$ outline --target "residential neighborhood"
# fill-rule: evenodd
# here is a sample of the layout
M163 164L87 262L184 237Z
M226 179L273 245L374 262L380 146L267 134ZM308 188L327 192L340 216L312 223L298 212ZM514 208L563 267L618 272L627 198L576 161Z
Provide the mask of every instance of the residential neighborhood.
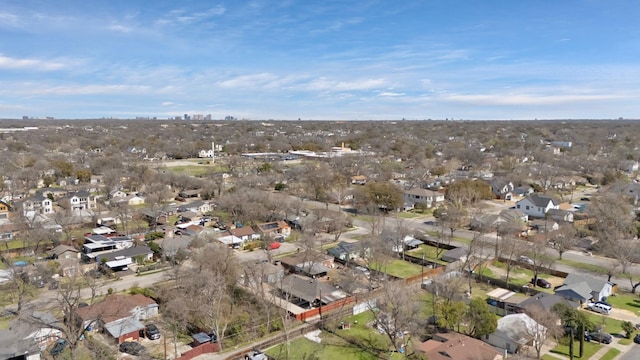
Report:
M195 123L188 126L215 137L242 129L252 129L242 145L230 136L214 153L202 153L203 143L188 147L183 138L187 123L144 124L183 146L172 153L173 146L150 143L112 145L79 143L67 156L60 151L67 143L50 140L49 151L30 166L11 167L28 152L12 152L3 179L0 206L0 355L0 359L121 358L193 359L306 358L312 354L323 360L358 353L368 358L413 359L600 358L606 354L611 360L636 351L640 273L638 169L627 172L629 157L640 159L638 149L629 145L618 163L612 159L622 145L605 142L586 157L592 142L571 136L557 123L544 123L550 135L534 139L535 122L517 130L509 122L485 124L502 130L500 139L519 139L508 153L496 148L493 133L454 136L448 123L437 124L438 130L384 122L371 127L330 123ZM53 123L0 140L7 149L19 142L31 149L30 137L45 132L92 135L86 125L58 127ZM419 154L379 141L379 126L424 148ZM137 122L90 123L117 138L137 129ZM608 131L630 133L635 123L610 123ZM313 140L325 146L306 145L316 155L301 155L299 144ZM572 140L561 153L554 151L554 143ZM416 134L425 130L434 136L426 141ZM354 135L363 132L371 135L356 142ZM165 160L148 160L149 153ZM591 130L588 123L573 126ZM291 141L290 149L277 147ZM112 150L114 159L103 157Z

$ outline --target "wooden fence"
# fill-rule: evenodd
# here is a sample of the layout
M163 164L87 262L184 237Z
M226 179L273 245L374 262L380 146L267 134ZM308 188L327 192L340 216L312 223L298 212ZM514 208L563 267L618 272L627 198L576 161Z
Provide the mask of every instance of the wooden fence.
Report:
M182 353L178 360L190 360L197 356L207 353L213 353L219 351L219 347L218 343L207 342L196 347L186 352Z

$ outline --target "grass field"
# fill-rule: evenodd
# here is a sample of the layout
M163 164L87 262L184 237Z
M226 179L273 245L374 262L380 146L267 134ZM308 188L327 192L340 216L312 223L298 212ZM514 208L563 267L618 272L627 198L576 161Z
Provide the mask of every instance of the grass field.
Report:
M640 311L640 296L637 294L624 293L620 293L613 296L609 296L606 301L611 304L615 308L623 309L628 310L632 312L637 315Z
M160 168L169 171L184 174L191 176L196 176L194 177L205 175L203 174L213 173L219 170L219 166L209 165L203 165L195 164L193 165L187 165L173 166L162 168Z
M472 240L464 237L456 236L454 236L453 239L454 240L462 243L469 244L471 241ZM431 236L437 237L441 236L440 232L433 230L429 230L425 231L425 233Z
M425 244L421 244L418 248L408 251L407 253L413 256L420 257L424 254L426 259L432 261L443 264L448 264L441 260L441 256L446 250L441 248L439 252L439 256L437 255L438 249L434 246L429 245Z
M597 343L589 342L584 342L584 352L582 360L589 359L603 346ZM552 349L551 352L557 354L565 356L569 356L569 348L568 344L566 345L559 344L559 345ZM574 350L574 358L576 358L579 353L579 340L574 340L573 348Z
M423 269L420 265L415 264L399 259L394 259L385 264L372 264L371 268L378 271L401 278L407 278L416 275L420 274Z
M541 359L544 360L560 360L560 358L552 356L548 354L545 354L541 356Z

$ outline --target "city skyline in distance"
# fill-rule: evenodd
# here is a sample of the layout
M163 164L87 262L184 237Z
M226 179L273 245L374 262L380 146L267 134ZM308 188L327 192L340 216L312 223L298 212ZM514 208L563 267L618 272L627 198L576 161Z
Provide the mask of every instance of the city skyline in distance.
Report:
M408 1L396 4L380 1L324 1L319 3L300 1L187 1L178 3L161 0L149 5L119 1L85 3L80 1L42 2L29 0L4 4L0 12L0 35L4 39L0 54L0 118L45 117L76 119L156 117L160 119L210 113L215 120L231 116L240 119L326 120L519 119L611 119L640 117L640 106L635 99L640 95L639 37L635 21L640 10L632 1L599 2L595 1L531 2L487 1L477 4L464 1Z

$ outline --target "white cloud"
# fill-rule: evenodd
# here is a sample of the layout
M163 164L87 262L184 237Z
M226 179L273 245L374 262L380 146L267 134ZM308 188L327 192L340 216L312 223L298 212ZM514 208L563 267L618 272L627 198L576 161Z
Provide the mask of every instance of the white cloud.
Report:
M164 101L166 102L162 102L161 105L164 106L171 106L175 105L175 103L170 101Z
M387 92L383 92L379 94L379 96L384 97L394 97L403 96L406 94L404 93Z
M273 74L267 73L260 73L258 74L244 75L240 76L230 79L222 81L217 83L218 86L224 88L243 88L262 87L271 82L277 80L277 76Z
M123 25L118 24L114 24L108 27L108 29L112 31L126 33L130 33L133 29L133 28Z
M46 61L35 59L19 59L3 56L5 55L0 54L0 69L27 69L43 71L47 71L56 70L65 67L65 65L59 62L53 61Z
M17 15L7 12L0 11L0 26L13 27L14 27L19 25L19 18Z
M312 81L307 85L308 89L312 90L329 91L333 90L338 91L367 90L373 90L388 85L384 79L363 79L347 81L343 81L331 80L323 77Z
M571 103L588 102L623 99L629 96L614 94L576 94L554 95L518 94L463 95L457 95L453 94L439 97L439 100L477 105L541 105L555 105Z

